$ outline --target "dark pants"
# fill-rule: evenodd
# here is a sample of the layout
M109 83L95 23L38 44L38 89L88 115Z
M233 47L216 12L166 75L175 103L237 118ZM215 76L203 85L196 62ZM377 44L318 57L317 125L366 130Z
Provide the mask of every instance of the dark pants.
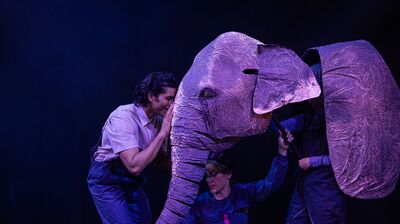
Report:
M131 175L122 163L119 158L111 161L103 162L92 161L87 181L89 189L92 195L95 204L103 223L107 224L110 223L114 224L127 223L139 223L144 224L151 223L152 219L148 198L142 187L144 182L143 178Z
M321 167L319 168L315 168L305 172L301 171L297 177L296 186L290 203L288 215L286 221L289 224L306 224L310 223L315 224L337 224L346 223L346 212L347 208L345 195L339 188L336 181L331 167Z

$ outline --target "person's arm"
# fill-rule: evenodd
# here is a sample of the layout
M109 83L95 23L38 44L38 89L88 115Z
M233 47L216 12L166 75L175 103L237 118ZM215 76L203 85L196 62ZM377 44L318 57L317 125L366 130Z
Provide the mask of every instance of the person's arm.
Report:
M331 161L330 160L329 155L323 155L321 156L317 156L307 157L299 160L299 164L300 168L304 170L308 170L309 168L322 167L330 166L331 165Z
M147 148L141 151L137 148L133 148L126 150L122 151L119 155L121 160L130 173L134 175L139 175L146 166L151 162L152 162L158 153L164 141L168 136L170 132L171 126L173 105L171 105L164 117L161 129L154 139L151 142Z
M285 177L287 172L288 166L287 152L289 145L286 144L279 132L278 145L279 143L279 154L275 157L273 161L270 169L266 178L257 182L256 185L255 197L253 197L255 202L260 202L264 200L270 195L275 192L283 185ZM289 142L293 141L293 137L289 131L287 131L287 138Z
M260 201L264 200L270 195L278 190L283 184L286 174L288 166L288 161L287 157L280 154L275 157L273 161L270 169L266 178L257 182L256 187L256 201Z

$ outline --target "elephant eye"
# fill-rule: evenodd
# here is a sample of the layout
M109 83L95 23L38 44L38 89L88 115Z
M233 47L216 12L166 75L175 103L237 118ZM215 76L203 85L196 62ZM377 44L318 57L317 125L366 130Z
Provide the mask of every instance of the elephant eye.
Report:
M203 88L200 92L199 97L202 98L208 99L213 98L218 94L215 91L210 88Z

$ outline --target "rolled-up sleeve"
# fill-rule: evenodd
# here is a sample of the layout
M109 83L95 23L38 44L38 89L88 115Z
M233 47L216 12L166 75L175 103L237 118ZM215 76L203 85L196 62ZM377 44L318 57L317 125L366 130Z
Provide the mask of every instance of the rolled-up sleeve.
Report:
M331 161L330 160L329 155L323 155L321 156L315 156L309 157L309 159L310 167L314 167L312 168L319 167L329 166L331 165Z

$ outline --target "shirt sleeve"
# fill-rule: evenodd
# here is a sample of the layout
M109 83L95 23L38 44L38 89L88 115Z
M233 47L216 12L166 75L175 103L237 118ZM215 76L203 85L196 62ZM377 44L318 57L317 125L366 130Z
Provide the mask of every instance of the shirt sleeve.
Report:
M104 130L104 134L108 136L113 152L116 154L131 148L139 148L138 139L138 128L136 123L130 118L129 114L122 112L118 112L112 114L108 120L108 122Z
M318 167L329 166L331 165L331 161L330 160L329 155L324 155L322 156L315 156L309 157L310 168L311 167Z
M292 133L297 133L301 131L302 131L304 123L304 114L300 114L296 116L283 121L281 121L281 125L286 129L290 131Z
M250 204L258 203L264 200L273 193L275 192L283 185L287 171L288 167L288 161L287 157L278 154L274 159L271 166L266 178L258 181L253 184L248 184L246 187L248 188L249 200Z

